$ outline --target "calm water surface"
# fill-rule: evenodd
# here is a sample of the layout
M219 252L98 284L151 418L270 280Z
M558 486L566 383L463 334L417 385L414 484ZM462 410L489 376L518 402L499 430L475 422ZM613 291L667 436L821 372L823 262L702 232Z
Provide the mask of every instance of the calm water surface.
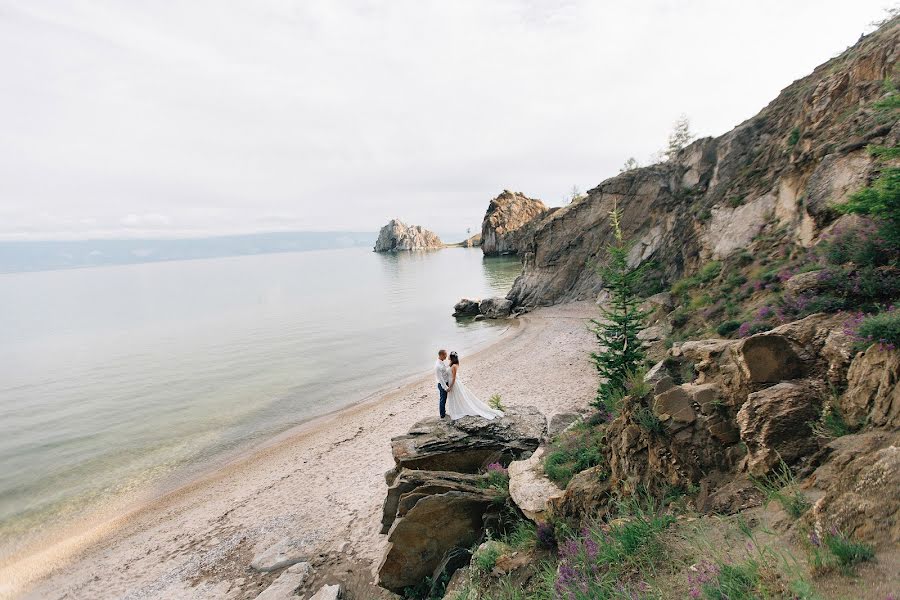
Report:
M0 275L0 541L0 559L33 536L126 493L153 489L313 417L355 402L409 374L429 369L437 346L447 346L463 354L496 338L507 325L458 322L449 315L458 297L505 295L520 269L517 259L483 259L478 249L447 249L437 252L388 256L357 248L349 249L61 271Z

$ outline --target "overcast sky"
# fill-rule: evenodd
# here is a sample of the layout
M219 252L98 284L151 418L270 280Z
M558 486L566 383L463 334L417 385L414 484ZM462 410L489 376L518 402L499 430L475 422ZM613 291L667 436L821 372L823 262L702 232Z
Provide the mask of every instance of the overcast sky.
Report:
M754 114L790 83L855 42L893 3L882 0L798 0L496 1L118 0L0 0L0 238L15 239L200 235L273 230L375 230L393 216L446 233L479 227L488 200L507 187L558 205L574 184L585 190L614 174L629 155L644 161L663 143L674 119L686 112L699 135L719 135Z

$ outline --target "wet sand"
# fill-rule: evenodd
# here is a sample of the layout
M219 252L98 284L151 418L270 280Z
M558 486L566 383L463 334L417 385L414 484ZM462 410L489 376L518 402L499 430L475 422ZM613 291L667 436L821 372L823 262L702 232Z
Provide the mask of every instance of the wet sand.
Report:
M308 556L337 556L356 566L357 577L371 579L387 540L379 534L381 506L386 488L383 475L393 464L388 440L407 431L414 422L437 413L437 394L430 372L410 379L355 406L310 421L201 478L112 521L85 528L69 538L26 559L0 568L0 597L91 599L255 598L277 574L258 574L247 568L254 554L288 539ZM597 313L589 302L540 309L519 319L500 340L474 355L461 358L466 385L484 399L498 392L507 406L535 405L549 417L558 412L584 411L595 394L596 376L588 355L595 342L584 321Z

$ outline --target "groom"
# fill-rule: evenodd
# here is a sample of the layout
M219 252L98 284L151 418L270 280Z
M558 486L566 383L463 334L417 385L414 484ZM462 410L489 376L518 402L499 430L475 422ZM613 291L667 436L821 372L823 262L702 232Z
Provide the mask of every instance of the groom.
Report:
M435 374L439 395L439 414L441 419L445 418L446 414L446 407L447 395L451 377L451 372L445 361L447 358L447 351L441 348L438 352L438 359L435 366Z

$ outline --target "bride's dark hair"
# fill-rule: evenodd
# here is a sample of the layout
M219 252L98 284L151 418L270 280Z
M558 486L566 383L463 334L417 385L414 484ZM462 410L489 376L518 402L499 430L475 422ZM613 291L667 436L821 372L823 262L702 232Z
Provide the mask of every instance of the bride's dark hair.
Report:
M449 354L450 365L451 364L452 365L456 364L457 366L459 363L459 358L457 352L453 351Z

